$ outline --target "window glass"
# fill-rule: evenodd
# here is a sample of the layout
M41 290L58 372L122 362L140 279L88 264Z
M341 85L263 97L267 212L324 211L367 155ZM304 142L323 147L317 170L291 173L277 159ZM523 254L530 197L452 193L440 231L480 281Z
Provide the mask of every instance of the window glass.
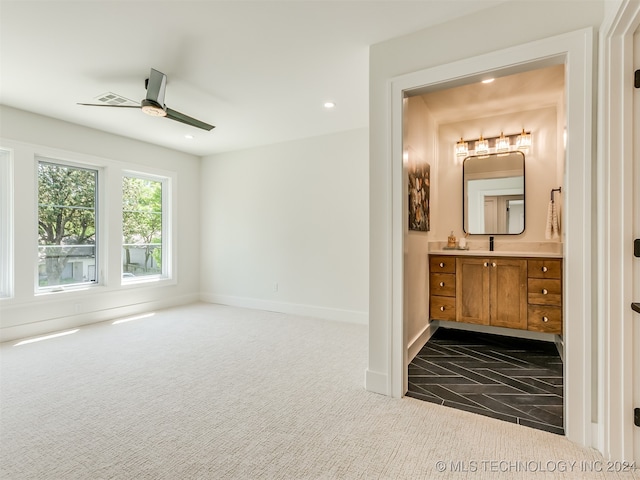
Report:
M166 276L166 269L163 264L166 257L163 242L163 229L164 225L163 210L163 180L147 178L136 176L124 176L122 185L123 195L122 229L123 233L122 258L122 279L126 281L153 276Z
M85 284L95 284L97 279L97 217L98 170L68 165L42 159L38 163L38 285L40 289Z

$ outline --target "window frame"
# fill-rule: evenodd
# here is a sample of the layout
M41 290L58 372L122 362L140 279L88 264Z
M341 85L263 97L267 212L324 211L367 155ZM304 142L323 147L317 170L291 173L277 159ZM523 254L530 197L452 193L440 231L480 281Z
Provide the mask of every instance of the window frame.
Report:
M34 280L33 284L35 295L84 290L97 287L103 285L103 277L104 261L102 253L102 230L104 212L102 206L105 178L104 167L90 162L73 161L56 157L56 155L34 154L35 172L34 176L35 186L35 237ZM94 219L95 237L94 249L95 253L95 281L47 286L40 286L39 277L39 241L39 232L38 223L40 218L39 211L39 163L46 163L68 168L95 172L96 179L94 201L95 221Z
M172 214L173 177L168 174L164 175L151 173L147 171L123 169L120 176L120 185L122 186L125 177L134 178L162 183L161 184L162 192L161 205L162 211L161 246L162 269L161 273L157 274L134 277L123 277L123 262L122 258L123 244L123 237L121 233L120 246L120 284L123 286L128 286L161 281L169 281L174 280L173 269L174 258L172 245L174 232ZM120 212L120 226L123 227L123 210L121 207ZM120 200L122 201L122 192Z
M0 270L0 299L4 299L13 298L15 294L14 253L14 186L13 175L14 151L10 148L0 146L0 263L3 267Z

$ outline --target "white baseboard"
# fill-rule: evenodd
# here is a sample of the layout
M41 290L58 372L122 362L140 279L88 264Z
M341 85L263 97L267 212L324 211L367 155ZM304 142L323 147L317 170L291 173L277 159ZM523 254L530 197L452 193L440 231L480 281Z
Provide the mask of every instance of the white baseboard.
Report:
M214 294L207 294L203 293L200 296L201 301L206 302L238 307L256 309L319 318L329 320L368 325L368 313L356 311L308 305L279 302L253 298Z
M0 329L0 342L5 342L43 335L68 329L80 327L133 315L199 302L199 294L187 294L180 296L171 296L161 299L139 303L122 305L117 307L87 312L75 315L70 315L11 326Z
M429 339L435 332L437 330L438 326L437 322L429 322L423 329L408 345L408 362L412 361Z
M563 337L562 337L558 335L555 339L555 343L560 356L563 364L565 360L564 355L564 342Z
M367 369L365 373L365 389L368 391L384 395L390 395L388 383L388 376L385 374Z

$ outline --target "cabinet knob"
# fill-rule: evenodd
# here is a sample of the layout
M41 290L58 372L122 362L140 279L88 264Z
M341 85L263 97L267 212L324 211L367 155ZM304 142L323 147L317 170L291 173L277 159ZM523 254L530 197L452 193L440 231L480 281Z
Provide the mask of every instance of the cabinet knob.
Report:
M543 316L542 319L543 322L546 323L549 321L549 318L545 316Z
M484 262L483 266L484 264L484 267L488 267L489 263L488 265L488 262Z
M494 267L494 269L497 265L497 263L496 262L492 262L492 267Z
M548 294L548 290L546 289L542 289L542 292L540 292L544 295L547 295Z
M444 268L445 265L444 262L440 262L439 265L441 268Z
M549 269L545 266L544 265L541 269L541 271L546 273L548 270Z
M440 282L440 287L444 287L445 286L445 282Z
M441 306L440 309L440 311L444 312L445 311L445 307L443 306Z

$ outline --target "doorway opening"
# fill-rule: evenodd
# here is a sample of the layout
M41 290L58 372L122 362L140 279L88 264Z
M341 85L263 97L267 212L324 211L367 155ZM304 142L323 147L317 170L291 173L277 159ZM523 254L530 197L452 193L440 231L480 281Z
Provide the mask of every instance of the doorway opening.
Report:
M426 229L412 229L410 205L405 207L404 248L404 328L408 345L406 391L408 396L564 435L564 397L563 332L546 333L537 328L526 329L526 271L524 277L524 327L509 328L461 323L461 315L445 317L431 310L429 252L442 249L443 240L450 236L465 238L465 254L489 252L489 233L468 235L472 209L465 207L468 198L464 186L464 157L456 155L455 148L462 140L515 135L526 130L532 136L532 145L524 151L524 189L513 209L521 227L512 229L515 234L495 235L495 243L506 256L525 257L532 253L549 252L562 259L562 236L547 239L549 192L565 184L565 63L561 56L511 70L495 71L453 82L415 89L405 93L403 105L404 198L413 199L411 171L430 171ZM562 197L556 195L557 212L562 212ZM485 197L485 213L487 199L510 203L495 197ZM561 294L555 309L562 310Z

